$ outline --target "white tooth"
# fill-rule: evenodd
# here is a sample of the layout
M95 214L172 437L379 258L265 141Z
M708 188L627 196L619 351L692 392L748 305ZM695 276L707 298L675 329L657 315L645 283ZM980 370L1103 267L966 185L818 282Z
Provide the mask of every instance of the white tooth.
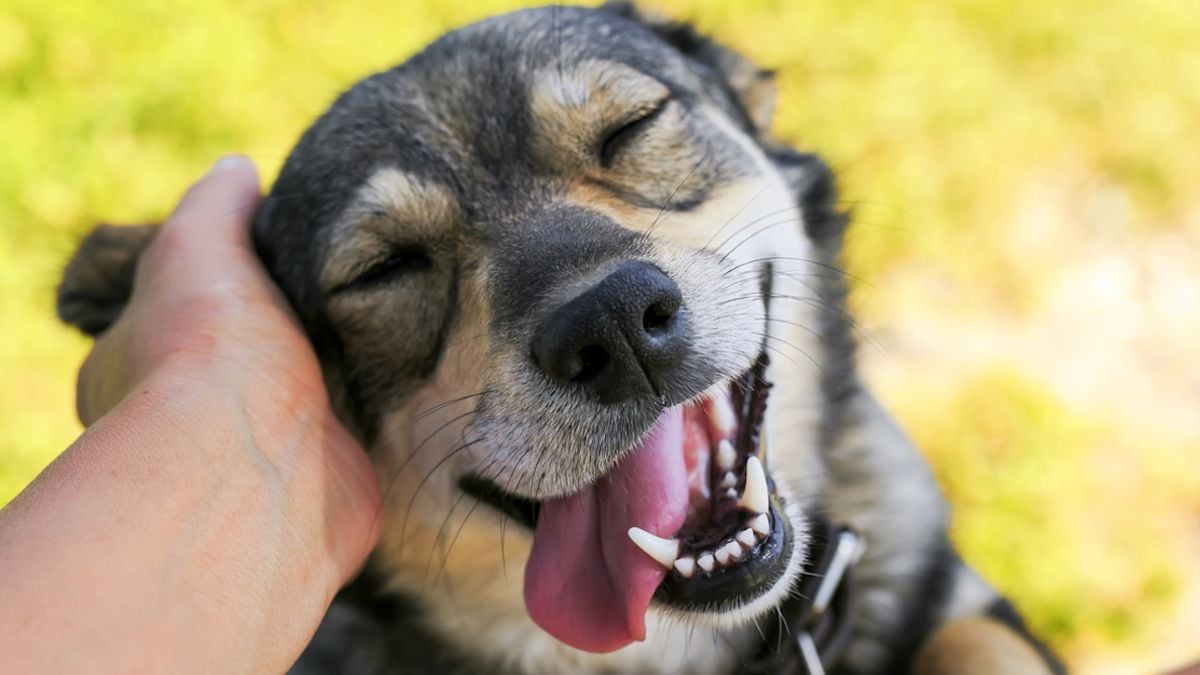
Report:
M740 503L744 507L756 513L766 513L769 509L769 490L764 470L758 458L753 455L747 458L745 488Z
M732 499L736 500L738 497L735 488L731 487L726 490L726 496Z
M741 545L736 541L731 540L722 548L732 560L738 560L743 556L744 551Z
M668 569L672 567L678 555L679 543L678 539L665 539L652 534L638 527L631 527L628 531L628 536L642 551Z
M733 472L726 472L721 481L718 487L727 488L733 488L736 484L737 478Z
M749 526L758 534L764 536L770 533L770 521L769 516L765 513L760 513L750 521Z
M696 566L696 560L690 556L685 556L678 559L674 562L674 566L684 578L691 578L694 574Z
M715 563L713 554L709 552L705 552L698 557L697 564L700 568L706 572L710 572L714 569Z
M753 548L757 543L757 538L753 530L748 527L737 534L737 540L748 548Z
M715 550L715 555L716 561L723 566L729 563L731 558L730 553L724 546Z
M717 453L717 457L720 468L727 471L733 468L736 458L736 452L729 439L723 439L718 443Z
M736 418L735 413L727 396L723 392L710 399L710 408L709 412L710 418L715 424L718 429L724 434L730 434L735 430L736 422Z

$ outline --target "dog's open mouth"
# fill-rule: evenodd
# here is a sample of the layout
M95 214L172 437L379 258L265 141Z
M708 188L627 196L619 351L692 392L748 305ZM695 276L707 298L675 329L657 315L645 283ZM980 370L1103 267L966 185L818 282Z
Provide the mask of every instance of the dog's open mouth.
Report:
M536 502L518 497L479 477L465 477L459 484L468 493L534 528L534 542L525 577L526 606L535 622L567 644L590 651L610 651L645 637L645 613L652 599L679 609L710 612L744 605L770 589L784 572L790 555L791 532L767 469L762 430L770 384L763 378L767 361L764 355L741 378L711 391L700 401L666 409L648 435L610 473L575 494Z
M775 583L787 561L789 525L776 504L775 486L766 468L766 448L761 434L770 384L764 378L766 363L764 356L739 381L684 410L685 439L684 448L688 479L689 508L685 522L673 539L662 539L636 528L629 536L649 556L673 569L656 591L656 599L680 608L706 610L748 602Z

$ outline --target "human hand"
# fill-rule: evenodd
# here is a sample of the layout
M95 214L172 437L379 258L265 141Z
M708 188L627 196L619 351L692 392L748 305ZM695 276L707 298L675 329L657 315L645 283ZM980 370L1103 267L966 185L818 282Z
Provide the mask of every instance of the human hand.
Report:
M248 223L260 196L255 168L245 158L225 158L190 189L139 261L133 295L117 321L99 337L78 378L78 411L89 430L0 515L0 602L9 621L0 616L0 649L19 671L277 672L288 668L310 639L334 594L361 566L378 536L379 484L365 452L333 415L315 354L287 304L255 256Z
M283 473L286 464L314 472L312 488L321 488L321 494L303 495L308 504L292 513L324 507L310 515L333 524L328 550L337 561L339 581L345 581L360 565L371 545L378 498L377 482L365 453L332 414L316 356L282 294L267 275L253 249L248 223L260 196L256 169L246 157L230 156L219 160L209 173L189 189L139 261L132 298L117 321L98 338L79 375L77 408L84 425L92 424L146 382L155 379L204 394L197 417L206 412L203 405L230 404L245 416L247 437L274 467L258 463L257 468ZM269 482L285 476L265 475Z
M286 302L259 264L250 239L249 220L260 197L257 175L250 161L237 156L223 158L187 192L138 261L133 294L117 321L98 337L78 376L77 407L81 421L89 426L122 401L139 383L157 375L169 374L230 389L271 389L262 399L270 402L284 395L301 406L326 397L316 361Z

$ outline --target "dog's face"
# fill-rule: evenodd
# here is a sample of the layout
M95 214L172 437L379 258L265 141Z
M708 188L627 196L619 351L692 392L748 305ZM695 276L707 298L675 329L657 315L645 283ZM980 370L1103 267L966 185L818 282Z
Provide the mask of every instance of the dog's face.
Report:
M378 557L398 587L427 598L436 622L459 612L506 621L522 579L502 579L509 566L526 564L522 595L531 618L558 639L586 651L612 651L644 636L647 611L684 623L728 627L769 611L786 596L806 554L806 527L800 508L812 490L820 394L819 287L826 275L793 176L757 137L769 109L769 82L741 59L693 36L649 27L624 11L548 8L507 15L451 33L405 65L366 80L342 97L302 139L258 215L255 234L261 253L301 315L325 364L334 400L374 454L386 492L386 532ZM438 600L446 588L454 592L453 610Z

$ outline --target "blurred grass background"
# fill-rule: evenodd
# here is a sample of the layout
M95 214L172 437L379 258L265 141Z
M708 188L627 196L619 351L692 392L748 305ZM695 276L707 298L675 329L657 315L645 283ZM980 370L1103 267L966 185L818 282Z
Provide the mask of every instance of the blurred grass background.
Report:
M1083 673L1150 672L1200 654L1200 273L1200 10L1185 0L1096 3L1080 0L950 0L942 3L654 0L647 5L692 21L781 75L776 135L824 154L841 174L846 205L856 213L846 262L861 282L851 298L867 335L862 357L868 378L929 456L956 508L953 534L968 559L1021 604L1032 624ZM249 153L270 180L301 130L353 80L401 60L449 28L518 5L506 0L326 3L212 0L94 2L5 0L0 9L0 503L5 503L80 432L73 413L73 380L88 344L53 319L53 287L74 243L95 220L136 223L165 215L185 186L221 152Z

